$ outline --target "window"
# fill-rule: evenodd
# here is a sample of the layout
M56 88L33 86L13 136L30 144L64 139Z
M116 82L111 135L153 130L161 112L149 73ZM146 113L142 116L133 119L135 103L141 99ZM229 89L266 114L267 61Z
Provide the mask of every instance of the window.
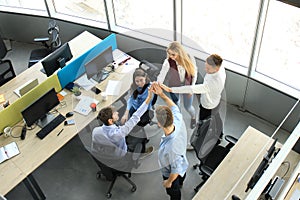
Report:
M277 80L290 86L296 89L300 90L300 80L299 82L300 67L300 8L295 7L278 1L270 1L260 50L256 67L256 71Z
M173 0L154 0L150 1L142 0L114 0L113 3L115 19L116 26L120 26L120 27L142 32L147 34L165 38L165 39L169 39L173 36L171 31L173 30ZM156 31L159 29L160 31Z
M260 4L260 0L243 1L233 0L229 0L225 3L221 0L200 0L196 1L186 0L182 2L183 6L182 11L182 34L185 36L182 40L183 44L190 46L189 42L184 38L190 38L202 48L200 50L209 54L216 53L220 55L225 59L243 66L246 67L249 65L257 21L259 8Z
M52 0L50 4L49 0L48 0L50 8L53 4L53 6L51 10L55 14L61 14L76 18L71 21L73 21L78 22L78 18L91 20L94 21L101 22L105 22L106 24L106 14L105 12L104 1L102 0Z
M29 1L25 0L0 0L0 4L1 10L17 12L21 13L25 13L39 15L45 15L46 13L46 9L45 4L43 0L33 0Z

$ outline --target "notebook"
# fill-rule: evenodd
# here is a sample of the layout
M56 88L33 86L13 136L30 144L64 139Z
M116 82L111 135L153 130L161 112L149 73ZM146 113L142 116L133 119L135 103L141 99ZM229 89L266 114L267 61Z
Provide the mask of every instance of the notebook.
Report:
M20 97L27 93L28 92L36 86L38 85L38 79L33 79L35 80L30 80L25 83L16 89L14 91L15 94Z
M79 102L74 109L74 111L83 115L88 115L91 110L92 110L90 106L91 103L95 103L98 104L99 102L99 101L95 99L88 96L85 96L81 95L80 98L81 98Z

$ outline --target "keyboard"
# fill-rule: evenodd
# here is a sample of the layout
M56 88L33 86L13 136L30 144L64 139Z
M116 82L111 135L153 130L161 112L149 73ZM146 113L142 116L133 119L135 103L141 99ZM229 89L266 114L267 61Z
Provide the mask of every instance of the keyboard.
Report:
M43 139L45 137L54 129L66 119L63 115L60 114L57 116L49 123L39 131L36 135L41 139Z

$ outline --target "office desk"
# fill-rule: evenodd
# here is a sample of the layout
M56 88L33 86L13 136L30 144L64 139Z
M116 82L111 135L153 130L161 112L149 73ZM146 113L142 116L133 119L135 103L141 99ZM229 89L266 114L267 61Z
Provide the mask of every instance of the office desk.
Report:
M247 184L259 164L269 148L273 142L269 137L257 130L249 126L232 149L207 181L193 198L195 200L220 199L231 199L231 195L235 194L243 200L251 190L249 190L246 194L245 189L247 188ZM299 161L300 155L295 152L291 152L286 159L291 163L291 168L286 176L289 177L289 173L293 170ZM278 168L278 175L281 176L284 174L286 167L283 169ZM262 151L260 150L266 145L264 144L268 144L264 149L266 150ZM253 165L250 164L254 161ZM255 160L256 156L258 158Z
M97 117L97 112L90 112L88 116L85 116L75 113L73 117L75 119L76 125L72 126L65 126L61 124L42 140L35 136L40 129L39 127L27 131L26 139L22 140L10 137L8 138L0 137L0 146L4 146L12 141L16 141L20 150L20 154L1 164L0 165L0 171L1 183L5 182L7 184L0 184L0 193L4 195L6 194L19 183L31 176L31 173L69 141L79 132L93 120ZM109 80L124 80L123 85L122 83L119 95L115 96L109 96L107 101L102 101L101 95L96 95L91 91L83 91L83 95L88 95L100 101L100 102L97 106L97 111L104 107L110 105L121 97L130 87L133 71L129 73L125 74L120 73L124 66L121 66L104 81L97 85L97 87L104 91ZM34 76L38 78L40 82L47 78L40 70L42 67L40 63L37 63L6 84L0 89L0 93L4 93L7 99L17 99L17 97L12 91ZM78 57L82 52L86 51L101 41L99 38L87 32L84 32L69 42L71 50L74 58ZM75 107L78 102L71 93L67 91L68 94L64 100L67 106L62 108L57 107L59 112L64 115ZM132 58L130 62L136 67L138 67L139 62ZM12 131L16 134L22 130L17 128ZM58 137L57 134L64 127L63 131Z
M10 103L12 103L19 98L13 91L14 90L22 85L26 82L32 79L37 78L38 78L39 83L40 83L47 79L47 76L41 72L39 71L43 68L41 62L38 62L31 67L27 69L20 74L16 77L7 83L0 87L0 94L4 94L6 100L9 100ZM76 59L78 57L83 53L90 49L92 47L99 43L101 39L90 33L86 31L79 35L68 42L73 56L72 60ZM0 111L4 109L0 106Z

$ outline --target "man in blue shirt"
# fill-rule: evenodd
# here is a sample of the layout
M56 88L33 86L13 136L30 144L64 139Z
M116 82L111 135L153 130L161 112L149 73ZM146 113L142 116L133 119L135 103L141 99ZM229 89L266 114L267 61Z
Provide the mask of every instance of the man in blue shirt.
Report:
M188 167L188 161L186 157L187 133L184 121L177 105L170 99L165 95L163 91L157 83L153 83L153 91L164 100L167 106L160 106L155 109L158 125L158 126L162 128L165 134L162 136L159 148L158 153L159 162L164 181L163 180L163 185L166 189L167 193L170 197L171 200L177 200L181 199L181 193L180 189L182 185L186 175L186 171Z
M131 163L132 161L130 158L133 156L127 152L127 146L125 138L139 121L141 116L143 115L148 108L150 102L152 98L152 89L149 89L148 95L145 101L139 108L125 124L121 126L117 126L115 123L119 120L119 113L112 108L114 107L107 107L100 110L98 114L97 119L99 119L103 122L103 126L97 127L93 129L92 136L92 142L91 151L94 157L103 163L110 167L121 171L125 171Z

